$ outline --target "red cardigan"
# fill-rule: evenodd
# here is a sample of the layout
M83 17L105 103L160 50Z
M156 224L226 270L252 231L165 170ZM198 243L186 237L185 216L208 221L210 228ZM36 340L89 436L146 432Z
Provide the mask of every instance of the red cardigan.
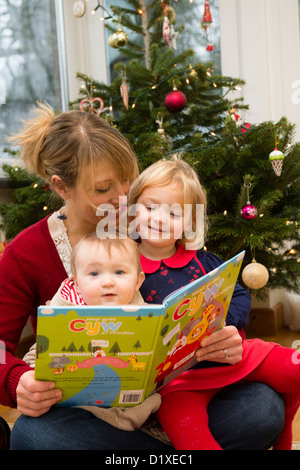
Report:
M26 371L32 369L24 362L14 357L15 350L21 336L22 331L29 317L35 334L37 318L37 307L44 304L53 297L62 282L66 278L67 274L61 261L48 229L47 217L39 222L21 232L6 248L0 263L0 338L5 344L6 351L4 364L0 364L0 404L16 408L16 389L21 375Z

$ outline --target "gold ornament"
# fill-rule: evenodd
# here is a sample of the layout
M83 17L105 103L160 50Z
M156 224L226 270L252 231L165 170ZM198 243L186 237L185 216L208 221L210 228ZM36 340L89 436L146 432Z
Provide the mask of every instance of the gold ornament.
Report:
M124 47L128 42L128 37L126 33L119 27L119 30L114 33L111 35L110 35L108 40L109 44L112 48L117 48Z
M242 272L242 279L246 286L252 289L259 289L263 287L267 284L269 277L268 271L264 265L257 263L255 259L253 259L252 262L245 267Z
M75 17L79 18L83 16L84 16L86 9L86 5L84 0L78 0L74 2L73 7L73 13Z

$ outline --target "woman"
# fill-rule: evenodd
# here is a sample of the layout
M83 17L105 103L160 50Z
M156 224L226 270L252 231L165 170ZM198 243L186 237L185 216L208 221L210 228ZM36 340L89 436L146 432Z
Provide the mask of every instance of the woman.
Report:
M139 430L131 432L121 431L98 419L85 410L73 408L57 408L52 406L61 398L61 393L52 382L35 381L33 370L24 362L13 356L23 329L29 317L35 332L37 307L52 298L62 282L70 273L70 256L72 249L83 236L95 230L100 218L96 216L96 208L102 204L113 205L117 220L119 212L119 200L129 192L130 184L138 174L136 159L128 143L118 131L94 114L77 111L73 111L56 115L48 105L39 104L34 118L30 119L22 131L12 139L21 146L21 155L28 167L48 181L64 202L62 209L20 233L7 247L0 264L0 337L6 344L6 362L0 366L0 403L7 406L16 407L22 414L14 426L11 437L11 449L65 449L108 450L137 449L170 451L170 447ZM281 431L284 413L281 398L270 389L256 383L254 388L248 388L235 397L234 412L231 403L237 389L228 390L224 397L216 397L210 406L211 425L217 439L228 439L227 445L222 442L223 448L245 448L247 441L249 448L266 448L274 441ZM279 414L269 416L266 405L275 407ZM223 349L231 343L234 338L226 339ZM231 434L229 440L226 428L230 422ZM215 360L214 351L210 355L210 360ZM224 409L224 400L229 402ZM217 409L221 405L222 413Z

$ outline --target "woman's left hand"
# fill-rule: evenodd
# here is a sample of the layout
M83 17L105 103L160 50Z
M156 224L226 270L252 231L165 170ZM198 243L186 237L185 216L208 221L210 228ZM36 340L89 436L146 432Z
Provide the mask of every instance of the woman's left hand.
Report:
M204 361L210 361L223 363L227 363L233 365L238 363L242 358L243 348L242 339L236 327L232 326L225 326L225 327L215 332L203 340L201 344L201 348L197 350L196 355L197 362Z

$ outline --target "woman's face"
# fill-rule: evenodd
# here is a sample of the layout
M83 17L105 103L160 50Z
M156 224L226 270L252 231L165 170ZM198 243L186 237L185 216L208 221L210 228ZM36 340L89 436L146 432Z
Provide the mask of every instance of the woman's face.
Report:
M95 225L104 217L108 214L114 220L118 221L123 206L126 206L127 195L130 188L130 184L129 180L120 181L115 170L111 165L102 163L86 170L84 177L85 189L80 181L74 189L70 190L70 196L67 200L67 205L66 210L68 217L75 217L80 219L88 224ZM106 212L97 210L101 205Z

